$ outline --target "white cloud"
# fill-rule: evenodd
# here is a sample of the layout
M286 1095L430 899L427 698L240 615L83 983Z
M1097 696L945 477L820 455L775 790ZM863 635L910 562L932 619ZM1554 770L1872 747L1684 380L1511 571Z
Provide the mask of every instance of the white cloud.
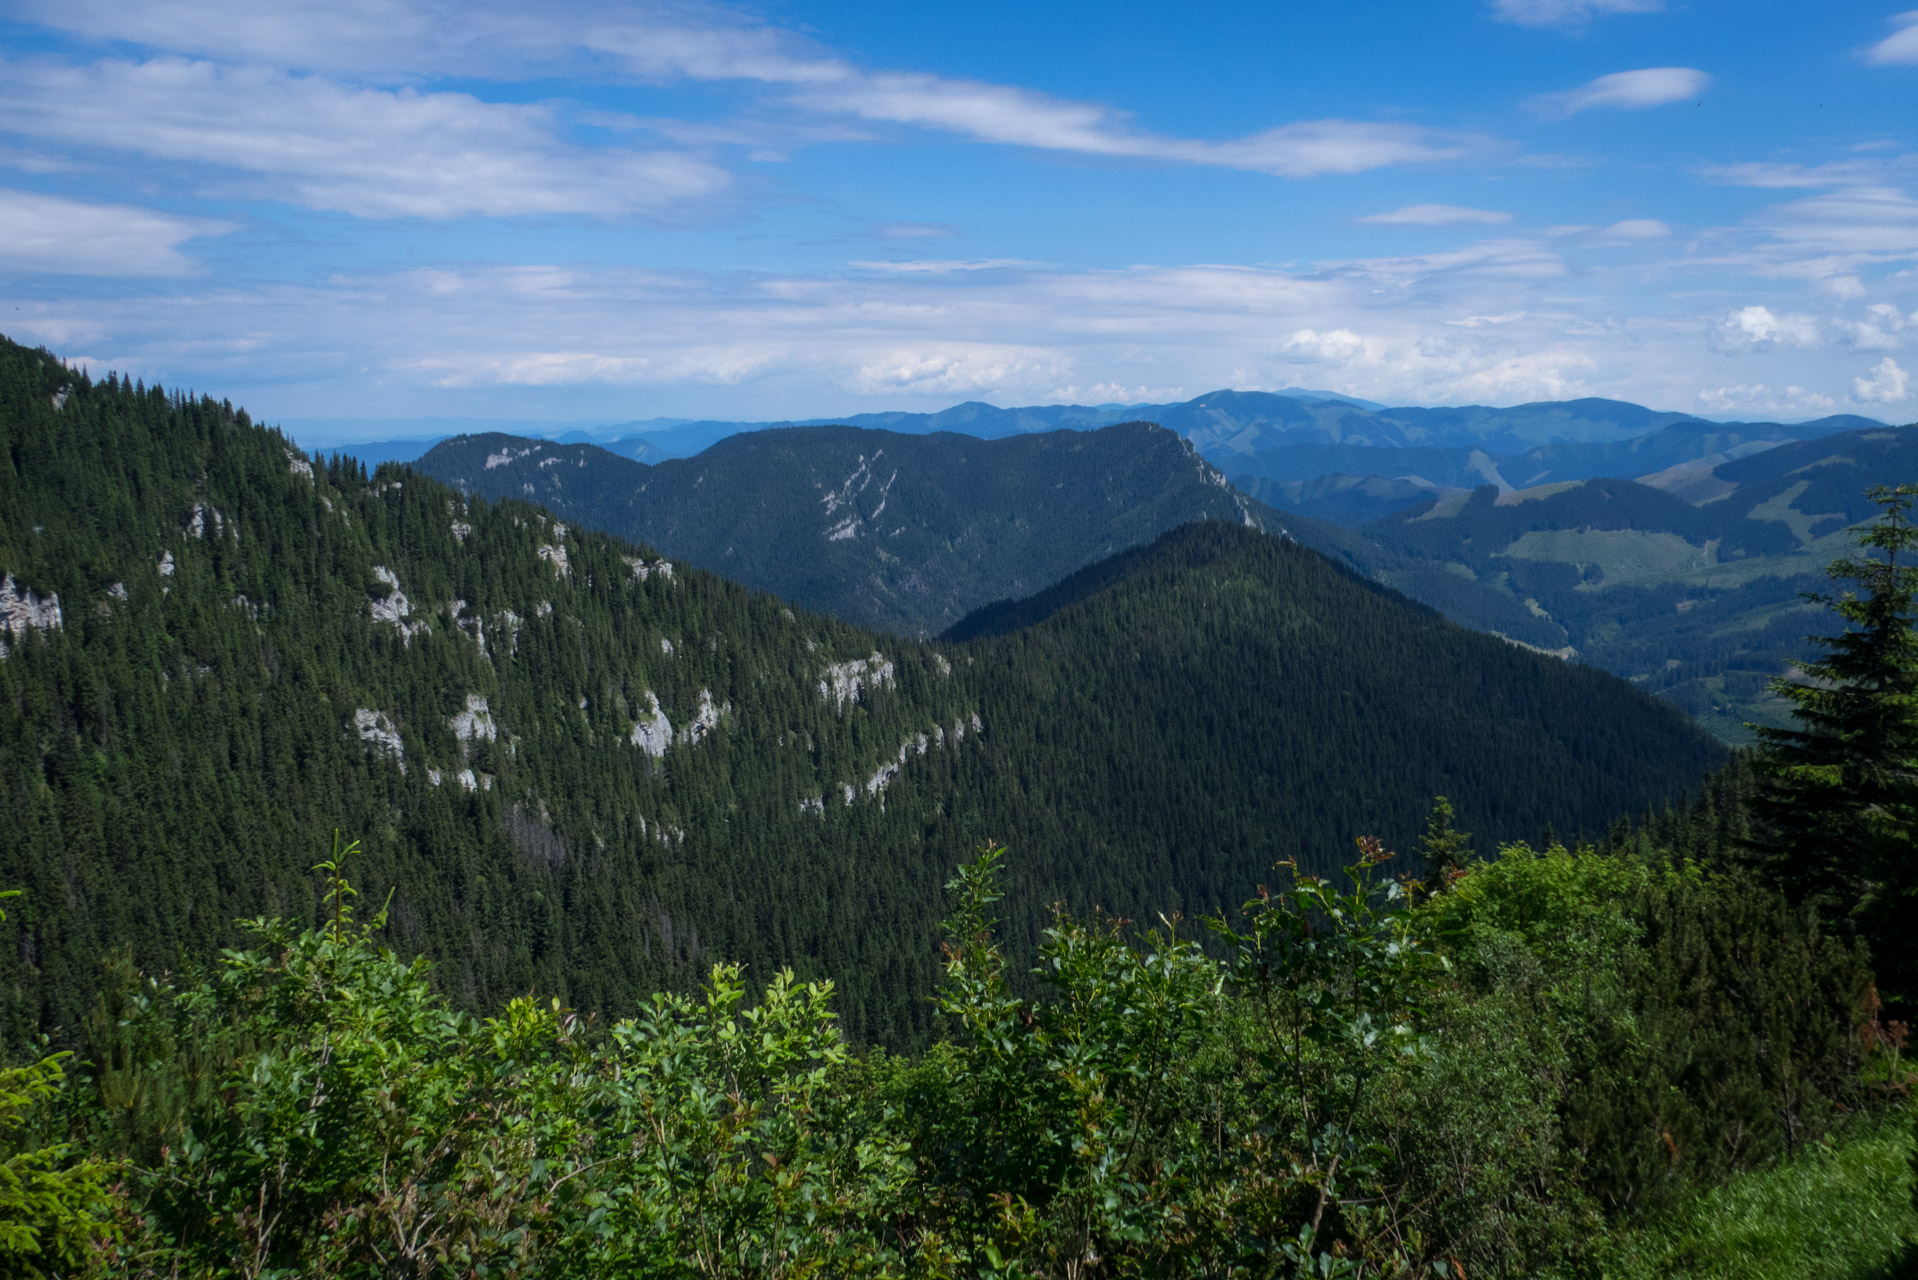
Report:
M232 224L204 219L183 218L125 205L91 203L20 190L0 189L0 264L11 270L106 276L166 276L190 273L197 265L178 250L181 244L193 238L223 234L232 229Z
M0 63L0 109L10 130L39 138L233 170L264 179L255 192L364 217L452 217L571 213L613 217L660 212L719 192L729 180L725 172L686 154L606 149L587 151L563 142L552 109L535 105L488 103L467 94L356 89L315 77L161 57L147 62L104 61L80 68L43 61Z
M1399 226L1493 225L1510 222L1514 216L1508 212L1487 210L1444 204L1417 204L1357 219L1360 223L1368 225Z
M1669 104L1697 97L1711 81L1703 71L1682 67L1659 67L1614 73L1599 77L1576 89L1533 99L1533 106L1547 114L1562 117L1593 108L1641 109Z
M882 239L895 240L906 240L952 238L959 234L957 227L944 223L908 222L893 222L879 225L873 229L873 234Z
M1918 10L1911 10L1893 16L1890 20L1896 28L1895 32L1872 46L1865 53L1865 60L1872 65L1918 65Z
M1867 319L1841 322L1839 327L1849 335L1850 344L1856 348L1866 350L1896 350L1902 347L1904 341L1898 336L1908 325L1907 319L1898 308L1889 304L1879 303L1866 308Z
M1670 226L1661 220L1653 219L1630 219L1614 223L1604 229L1603 236L1608 239L1622 241L1643 241L1669 238L1672 233Z
M1296 121L1236 139L1179 138L1144 130L1104 104L1061 99L1023 87L858 66L791 32L692 3L669 10L562 0L539 9L491 0L293 0L264 7L241 0L60 0L24 0L28 17L71 32L250 67L238 69L170 58L62 69L16 63L4 71L41 81L0 97L0 108L40 135L304 179L301 198L322 207L373 216L570 212L622 216L712 194L725 180L709 163L675 153L587 150L568 145L548 107L490 102L466 95L366 89L367 77L406 81L429 75L505 80L566 76L757 83L775 89L779 121L743 126L582 113L581 121L611 128L644 128L687 146L750 146L749 160L782 161L793 145L852 136L851 121L935 129L980 141L1089 155L1232 168L1299 178L1457 159L1485 147L1480 139L1404 123L1333 120ZM362 87L280 74L290 71L346 75ZM125 140L106 127L112 118L142 122ZM449 166L475 173L471 184L458 183Z
M1663 7L1661 0L1493 0L1493 15L1502 20L1528 26L1554 26L1569 27L1582 26L1596 16L1608 14L1660 12Z
M1853 263L1918 255L1918 201L1890 186L1849 186L1838 191L1772 206L1759 216L1757 224L1793 255L1819 255ZM1835 274L1829 264L1820 274Z
M1730 353L1773 350L1779 347L1812 347L1819 343L1819 331L1816 319L1809 315L1788 313L1780 315L1763 305L1749 305L1726 315L1720 322L1715 333L1716 344L1720 350Z
M1369 353L1367 340L1347 329L1337 329L1323 333L1310 329L1301 329L1293 334L1280 349L1284 354L1293 358L1316 362L1348 363Z
M845 381L848 388L861 393L964 395L1057 382L1071 374L1071 357L1047 348L983 343L949 343L926 347L893 348L869 354Z
M933 128L988 142L1083 154L1235 168L1297 178L1334 174L1350 174L1399 164L1436 162L1463 157L1476 145L1472 140L1415 125L1329 119L1288 124L1235 140L1213 141L1168 137L1134 129L1123 115L1099 104L1063 100L1022 88L913 73L856 73L847 73L806 86L794 99L814 111L846 113L865 120Z
M473 0L458 4L440 0L278 0L271 4L233 0L15 0L14 11L33 22L93 39L124 42L159 50L290 69L367 74L485 74L509 65L522 69L560 54L578 23L576 15Z
M1712 180L1729 185L1779 189L1816 189L1863 185L1885 168L1882 162L1869 160L1832 162L1811 166L1778 162L1752 162L1727 165L1705 166L1701 173Z
M1788 385L1781 392L1761 383L1734 385L1697 391L1696 400L1705 412L1720 414L1740 413L1781 416L1788 419L1810 415L1824 416L1836 407L1835 398L1797 385Z
M1866 403L1890 403L1905 400L1908 396L1909 379L1907 373L1890 357L1886 357L1870 371L1870 377L1853 378L1853 387L1856 398Z
M1041 264L1021 259L989 259L969 260L952 259L948 260L876 260L854 261L848 264L855 268L889 273L934 274L992 270L1016 267L1034 267Z

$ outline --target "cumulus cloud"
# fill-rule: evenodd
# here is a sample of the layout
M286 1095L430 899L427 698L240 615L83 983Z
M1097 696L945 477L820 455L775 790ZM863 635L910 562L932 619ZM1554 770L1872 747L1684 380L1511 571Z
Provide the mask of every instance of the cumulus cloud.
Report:
M14 132L91 148L131 151L170 161L195 162L271 180L258 188L315 207L369 217L451 217L573 213L612 217L663 212L676 204L717 194L729 181L724 171L683 153L574 148L563 141L553 111L545 106L489 103L464 93L355 89L325 79L164 57L146 62L105 61L81 68L43 61L0 63L0 111Z
M1682 67L1658 67L1614 73L1599 77L1576 89L1542 96L1533 100L1534 107L1545 114L1564 117L1593 108L1643 109L1695 98L1710 83L1710 77L1700 70Z
M1719 349L1731 353L1772 350L1781 347L1809 347L1817 345L1819 338L1818 324L1814 317L1802 314L1776 314L1764 305L1750 305L1729 313L1720 321L1715 335Z
M861 393L968 395L1009 387L1026 387L1071 376L1072 360L1062 353L1040 347L977 343L967 344L948 343L929 347L891 348L868 355L847 378L848 388Z
M92 203L25 191L0 189L0 264L11 270L104 276L172 276L194 271L196 264L178 249L189 239L224 234L233 224L206 219L182 218L128 205Z
M1918 65L1918 10L1911 10L1893 16L1890 20L1896 29L1893 34L1876 43L1865 51L1865 60L1872 65Z
M1851 346L1864 350L1896 350L1904 345L1900 335L1908 326L1907 319L1898 308L1889 304L1879 303L1866 308L1867 319L1842 321L1839 326L1847 335Z
M1493 225L1511 222L1513 215L1506 212L1435 203L1409 205L1390 211L1361 217L1358 221L1365 225L1406 226Z
M1540 27L1548 26L1571 27L1583 26L1596 16L1611 14L1647 13L1662 11L1662 0L1494 0L1492 11L1495 18L1522 25Z
M1886 357L1869 372L1870 377L1858 377L1853 379L1854 394L1859 401L1870 403L1891 403L1905 400L1909 393L1909 376L1891 357Z
M1312 329L1301 329L1293 334L1281 347L1281 351L1287 356L1308 361L1346 363L1367 354L1367 341L1351 330L1337 329L1322 333Z

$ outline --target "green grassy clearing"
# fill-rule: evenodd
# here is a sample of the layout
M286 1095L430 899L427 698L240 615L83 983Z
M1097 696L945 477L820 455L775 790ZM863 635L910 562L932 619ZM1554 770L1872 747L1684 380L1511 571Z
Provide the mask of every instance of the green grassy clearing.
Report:
M1652 1227L1618 1234L1606 1243L1598 1268L1606 1280L1897 1280L1918 1275L1918 1213L1913 1204L1913 1126L1918 1110L1908 1106L1886 1116L1860 1120L1830 1143L1820 1144L1793 1161L1747 1174L1700 1196L1683 1209Z

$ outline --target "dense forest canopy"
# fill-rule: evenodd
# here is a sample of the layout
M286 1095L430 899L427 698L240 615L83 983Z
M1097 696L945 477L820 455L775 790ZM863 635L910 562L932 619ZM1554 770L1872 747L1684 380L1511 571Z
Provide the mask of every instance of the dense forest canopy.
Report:
M13 838L0 855L0 882L26 889L0 969L9 1037L74 1033L97 985L99 957L121 947L155 971L211 956L249 915L316 918L315 842L335 828L363 840L362 888L391 904L390 941L438 962L435 979L459 1005L481 1010L534 986L584 1009L621 1010L655 988L689 986L715 956L837 980L844 1023L854 1037L904 1045L928 1035L941 885L953 863L986 837L1019 842L1010 942L1034 947L1054 899L1129 915L1227 908L1285 856L1326 869L1358 834L1408 843L1441 792L1488 841L1588 829L1660 801L1700 777L1720 754L1677 715L1607 677L1469 633L1287 541L1216 522L1174 531L1109 586L1025 631L960 645L876 637L514 503L473 500L411 472L315 464L225 404L73 373L47 355L9 346L0 370L0 551L19 621L0 666L0 797ZM25 619L32 602L58 600L58 626Z

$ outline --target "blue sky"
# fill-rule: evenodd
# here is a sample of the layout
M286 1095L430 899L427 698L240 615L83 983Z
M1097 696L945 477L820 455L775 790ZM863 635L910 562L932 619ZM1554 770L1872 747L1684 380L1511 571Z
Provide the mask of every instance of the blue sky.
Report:
M752 6L211 0L17 0L0 6L0 332L86 362L234 398L268 420L469 417L612 422L659 416L774 418L949 405L1182 399L1218 387L1316 386L1394 403L1495 403L1599 394L1719 417L1918 417L1918 12L1893 5L1659 0L1438 0L1385 4L772 4Z

